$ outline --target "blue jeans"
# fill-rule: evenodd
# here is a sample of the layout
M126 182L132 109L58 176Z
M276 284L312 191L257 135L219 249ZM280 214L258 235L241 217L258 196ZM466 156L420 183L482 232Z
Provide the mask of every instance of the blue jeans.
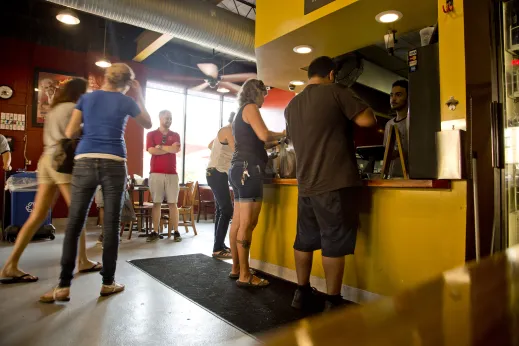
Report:
M215 205L216 209L215 218L215 231L213 252L219 252L225 249L225 240L233 213L233 207L230 194L229 187L228 177L227 173L220 172L214 168L208 168L206 175L207 181L213 192L215 199Z
M103 191L104 209L104 224L103 257L102 255L103 267L101 273L104 285L111 285L114 281L119 242L119 228L127 177L126 162L104 159L96 159L85 158L76 161L73 169L71 187L71 204L69 210L69 217L64 240L61 264L62 268L59 287L70 287L76 261L79 236L84 227L97 186L101 185Z

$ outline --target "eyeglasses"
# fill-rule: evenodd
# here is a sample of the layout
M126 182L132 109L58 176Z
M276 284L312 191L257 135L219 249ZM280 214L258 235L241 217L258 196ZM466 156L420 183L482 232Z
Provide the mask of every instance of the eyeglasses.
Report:
M161 142L162 145L166 144L167 140L167 135L163 135L162 138L162 144Z

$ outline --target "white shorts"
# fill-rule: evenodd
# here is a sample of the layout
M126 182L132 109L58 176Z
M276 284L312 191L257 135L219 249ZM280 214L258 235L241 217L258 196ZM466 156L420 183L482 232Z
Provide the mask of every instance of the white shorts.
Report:
M172 174L167 174L151 173L149 179L149 191L152 197L153 203L162 203L165 201L169 204L178 203L179 187L179 179L178 175Z

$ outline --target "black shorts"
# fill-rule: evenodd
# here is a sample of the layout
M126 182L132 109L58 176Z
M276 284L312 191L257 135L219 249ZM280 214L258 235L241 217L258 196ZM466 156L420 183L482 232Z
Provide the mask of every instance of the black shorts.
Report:
M236 202L261 202L263 198L263 172L260 166L256 165L248 165L247 168L249 175L242 183L243 175L245 168L245 164L240 162L238 163L233 163L229 173L229 180L234 192L234 198Z
M358 202L356 198L358 191L358 187L349 187L309 197L299 197L298 202L298 210L297 233L293 249L304 252L311 252L321 249L323 257L339 257L354 254L359 219L357 206Z

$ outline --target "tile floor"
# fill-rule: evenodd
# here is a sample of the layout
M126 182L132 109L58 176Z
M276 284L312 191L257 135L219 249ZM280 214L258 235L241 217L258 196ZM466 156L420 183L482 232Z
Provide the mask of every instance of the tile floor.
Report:
M61 304L42 304L38 302L39 296L57 283L60 269L59 263L63 234L59 231L55 240L31 243L22 257L21 268L29 273L39 276L40 280L36 283L16 285L0 285L0 345L51 345L56 346L67 345L80 346L111 345L139 346L152 345L249 345L254 343L253 339L195 304L189 301L126 262L132 259L169 256L196 253L211 254L213 238L213 223L202 223L198 225L199 235L194 237L192 231L186 234L182 232L184 239L180 244L163 239L155 243L146 243L144 238L136 238L136 231L132 240L126 240L126 232L120 248L116 280L126 285L126 292L107 298L99 298L101 279L98 273L77 275L73 283L70 302ZM101 261L101 248L95 245L99 230L91 225L87 236L90 259ZM13 245L2 243L0 247L0 264L5 263Z

